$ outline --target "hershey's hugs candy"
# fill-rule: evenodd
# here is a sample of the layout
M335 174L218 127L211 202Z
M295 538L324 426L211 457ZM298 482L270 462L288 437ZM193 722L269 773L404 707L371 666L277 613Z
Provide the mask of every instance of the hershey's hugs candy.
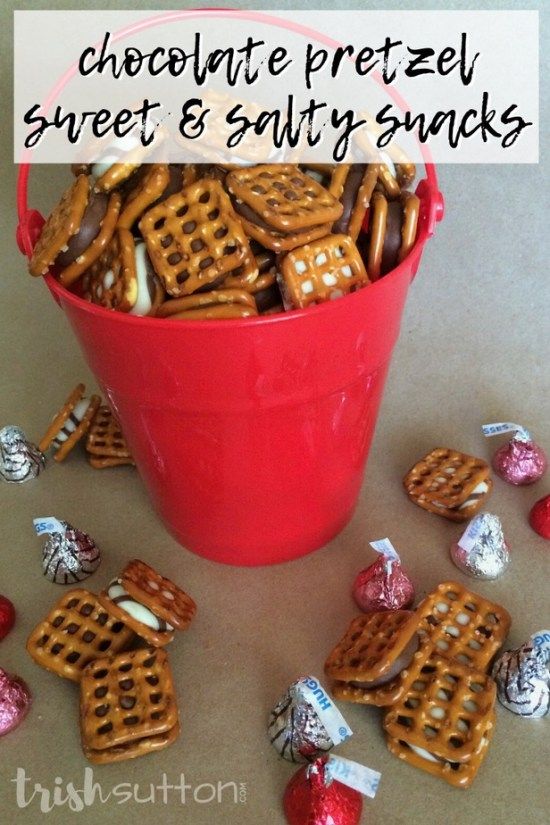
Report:
M321 753L329 751L334 746L350 736L352 732L324 689L315 677L307 676L293 682L271 712L268 727L268 734L271 742L281 756L292 762L303 762L310 761Z

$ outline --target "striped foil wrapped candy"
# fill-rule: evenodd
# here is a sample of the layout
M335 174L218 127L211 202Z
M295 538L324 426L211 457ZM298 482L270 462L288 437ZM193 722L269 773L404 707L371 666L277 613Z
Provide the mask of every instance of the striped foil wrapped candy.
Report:
M64 529L63 533L55 532L48 536L43 549L43 558L42 562L44 575L49 581L59 584L70 585L81 582L97 570L101 560L100 550L89 535L64 521L60 521Z
M45 458L43 454L35 445L28 441L23 431L16 426L8 425L0 430L0 476L6 481L12 483L22 483L37 477L45 465Z

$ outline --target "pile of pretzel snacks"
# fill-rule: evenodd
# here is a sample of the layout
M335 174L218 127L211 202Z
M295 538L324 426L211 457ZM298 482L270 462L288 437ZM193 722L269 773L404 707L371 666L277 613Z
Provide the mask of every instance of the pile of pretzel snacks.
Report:
M441 778L456 787L466 788L471 785L485 756L494 731L495 717L496 684L488 672L492 661L505 639L512 620L504 608L454 582L443 582L423 600L414 611L396 610L365 614L354 619L343 637L330 654L325 665L326 674L334 679L332 694L337 699L384 708L383 726L388 749L401 760Z
M337 298L361 288L389 272L408 255L416 239L420 201L408 188L417 174L413 163L394 163L389 163L229 166L210 164L145 164L120 163L73 166L74 179L43 226L28 267L32 275L39 276L51 270L62 285L101 307L141 316L147 315L170 319L242 318L288 311Z

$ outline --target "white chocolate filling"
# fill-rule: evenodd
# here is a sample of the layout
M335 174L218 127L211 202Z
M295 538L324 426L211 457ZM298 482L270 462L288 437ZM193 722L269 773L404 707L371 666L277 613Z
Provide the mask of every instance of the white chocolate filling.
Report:
M131 133L115 140L107 150L101 161L92 165L91 171L94 178L98 179L102 177L114 164L124 162L124 154L137 147L140 141L136 136Z
M426 750L420 747L407 743L407 746L416 753L416 754L425 759L432 762L440 763L444 761Z
M458 509L461 510L466 508L476 503L480 496L484 494L488 491L488 486L486 482L480 482L473 490L471 494L472 498L468 498Z
M154 285L150 271L147 262L147 254L145 242L137 242L135 245L135 260L137 280L137 296L136 301L129 314L141 316L146 315L151 311L154 292Z
M114 579L110 584L107 593L108 597L135 620L154 630L162 630L161 620L148 608L137 601L124 589L119 580ZM167 631L172 631L173 627L166 622L164 622Z
M88 409L90 403L89 399L85 398L78 402L65 422L53 440L58 444L65 442L76 429L83 419Z
M380 159L388 169L393 178L397 178L397 173L395 165L388 153L379 150Z

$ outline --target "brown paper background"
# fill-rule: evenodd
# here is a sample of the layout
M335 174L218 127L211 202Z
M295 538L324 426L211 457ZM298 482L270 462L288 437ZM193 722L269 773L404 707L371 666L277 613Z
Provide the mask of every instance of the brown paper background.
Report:
M295 768L279 758L266 739L267 713L288 684L303 672L322 676L324 658L357 611L349 594L354 575L376 557L367 542L389 534L422 596L440 581L453 578L504 604L514 619L507 646L516 646L536 630L550 626L549 597L550 545L531 532L526 520L531 503L550 491L550 476L530 488L515 489L497 479L489 508L501 516L512 551L511 569L496 582L476 582L461 575L451 563L447 549L463 528L417 509L405 498L399 480L412 463L433 445L447 445L488 458L500 442L483 439L479 424L502 419L522 422L550 452L550 282L548 274L548 119L541 130L542 164L523 167L447 167L440 170L440 185L447 202L447 215L428 247L407 305L357 512L349 525L330 545L307 558L275 568L241 569L218 566L181 549L164 530L150 506L136 471L126 468L97 472L88 467L80 448L62 466L52 465L40 479L25 485L1 485L0 592L12 598L17 610L17 626L0 645L0 666L27 679L35 698L30 715L21 727L0 741L0 823L76 822L67 806L56 808L45 820L35 799L24 811L17 808L12 780L20 766L30 780L53 790L56 776L81 788L86 762L79 747L76 686L36 667L23 649L27 635L63 591L41 578L40 541L33 534L32 517L55 514L90 532L103 550L103 564L87 585L98 590L131 556L140 556L183 585L199 603L198 617L189 631L177 637L170 650L182 718L182 737L169 750L132 762L93 768L105 796L118 782L138 783L140 799L166 774L172 785L182 772L190 786L232 781L245 784L246 801L201 804L189 796L184 806L174 791L152 803L98 801L77 816L80 823L117 821L126 825L140 816L164 823L255 825L284 822L280 798ZM487 758L473 787L465 793L398 761L386 751L377 709L341 704L341 709L356 734L338 752L383 772L377 799L365 801L362 822L374 825L461 825L465 823L541 825L549 821L548 774L550 720L525 721L498 707L496 733ZM2 271L0 279L0 425L16 423L37 441L54 411L76 382L95 386L65 321L40 282L31 280L14 241L15 169L11 160L11 2L2 4ZM33 170L29 203L47 213L67 179L67 170L52 167ZM548 110L546 57L542 59L541 111ZM501 7L532 7L538 4L502 3ZM25 7L72 6L34 2ZM420 8L433 4L408 4L393 7Z

